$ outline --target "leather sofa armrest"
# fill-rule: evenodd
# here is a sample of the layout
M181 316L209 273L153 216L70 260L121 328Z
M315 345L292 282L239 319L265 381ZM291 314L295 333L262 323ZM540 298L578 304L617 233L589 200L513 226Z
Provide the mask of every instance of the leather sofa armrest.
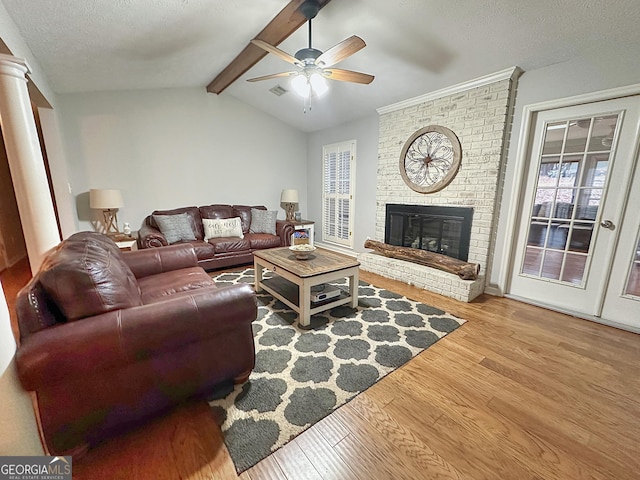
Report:
M137 243L139 249L144 249L156 247L160 247L169 245L164 235L156 228L146 223L143 223L138 231L138 236Z
M280 237L281 241L281 246L291 246L291 237L295 230L294 224L288 221L284 220L276 220L276 234Z
M165 272L197 266L198 262L197 255L194 248L191 244L185 243L156 248L125 252L121 255L137 279Z
M257 317L256 296L251 286L246 284L195 290L189 295L180 295L161 302L111 312L42 330L27 337L16 353L16 361L19 377L23 387L29 391L35 391L46 385L52 385L74 376L85 376L160 356L165 352L173 351L185 345L196 343L229 330L244 328L251 329L250 325Z

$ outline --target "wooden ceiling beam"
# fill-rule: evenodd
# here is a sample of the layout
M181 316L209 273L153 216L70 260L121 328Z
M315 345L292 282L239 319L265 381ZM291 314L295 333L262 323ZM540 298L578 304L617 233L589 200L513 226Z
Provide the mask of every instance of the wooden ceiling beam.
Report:
M262 40L272 45L277 46L308 21L298 8L305 0L292 0L279 12L255 38ZM240 53L207 87L207 92L219 94L252 67L268 53L264 50L250 43L240 52ZM331 0L318 0L319 7L323 8Z

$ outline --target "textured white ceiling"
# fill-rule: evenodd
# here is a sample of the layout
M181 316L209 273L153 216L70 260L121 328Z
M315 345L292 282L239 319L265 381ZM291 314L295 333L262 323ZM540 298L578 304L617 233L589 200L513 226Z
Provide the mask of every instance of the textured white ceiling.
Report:
M292 91L278 98L267 90L278 84L289 90L288 80L246 83L247 78L289 70L290 65L269 55L221 94L231 95L307 132L322 129L374 113L376 108L518 65L526 71L602 51L614 53L619 48L640 50L640 2L636 0L405 0L332 0L313 21L313 46L323 51L353 34L363 37L368 46L337 66L376 75L370 86L331 81L329 93L312 105L311 112L303 114L302 101ZM56 91L62 93L90 91L179 87L205 87L289 1L285 0L1 0ZM304 26L279 46L291 54L307 45L307 30Z

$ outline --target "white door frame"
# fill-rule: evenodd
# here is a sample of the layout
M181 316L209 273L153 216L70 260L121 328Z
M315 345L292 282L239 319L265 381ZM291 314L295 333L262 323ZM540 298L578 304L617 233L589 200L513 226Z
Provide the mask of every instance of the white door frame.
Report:
M501 292L505 292L505 296L509 296L511 272L513 268L516 233L518 226L518 207L522 201L522 197L525 185L528 157L533 137L531 129L535 122L535 115L540 112L555 109L574 106L636 95L640 95L640 83L627 86L542 102L523 106L522 122L520 130L518 147L516 153L515 170L513 180L513 188L508 202L509 208L506 215L505 236L511 240L506 241L504 255L505 261L499 271L497 285ZM603 323L612 324L597 317L580 315L581 317ZM566 312L575 316L575 312Z

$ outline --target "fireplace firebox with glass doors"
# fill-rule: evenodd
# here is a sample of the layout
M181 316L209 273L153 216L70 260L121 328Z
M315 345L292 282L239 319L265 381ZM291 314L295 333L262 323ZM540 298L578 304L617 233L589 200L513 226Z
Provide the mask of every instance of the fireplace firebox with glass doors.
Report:
M464 261L468 260L473 212L473 208L461 207L418 205L386 204L385 231L385 243L396 246L415 248L446 255Z

